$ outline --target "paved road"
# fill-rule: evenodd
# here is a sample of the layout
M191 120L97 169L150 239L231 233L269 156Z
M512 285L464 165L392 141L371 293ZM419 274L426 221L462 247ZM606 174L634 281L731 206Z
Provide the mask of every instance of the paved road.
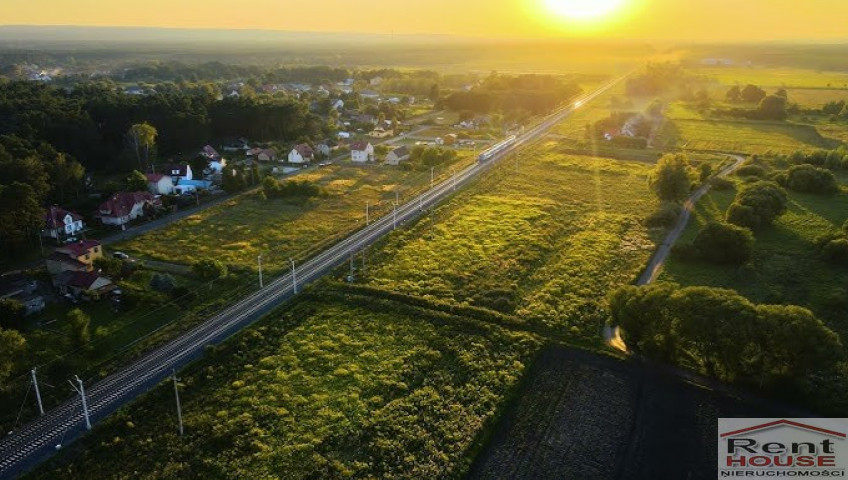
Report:
M635 285L647 285L656 281L674 245L679 239L688 224L695 206L700 199L710 191L711 185L706 183L693 193L684 204L682 212L674 228L671 230L648 263L644 271ZM620 335L620 327L606 325L603 332L605 343L621 351L627 351L626 345ZM725 177L731 174L739 168L745 160L742 156L731 154L726 155L736 161L720 171L716 176Z
M219 343L260 318L296 294L306 284L313 282L347 260L350 253L372 244L399 226L418 217L423 211L436 205L515 150L539 139L552 127L573 112L577 107L570 105L557 111L546 120L521 135L512 147L485 163L476 162L408 203L398 207L395 215L386 215L343 240L298 267L294 275L288 274L274 281L262 289L226 309L190 331L164 345L146 353L117 372L88 387L86 393L92 423L96 423L167 378L172 371L202 356L206 345ZM81 436L85 431L81 400L76 396L0 441L0 478L8 478L26 471L55 452L60 443L68 444ZM626 75L580 99L578 105L582 105L602 94L624 79Z

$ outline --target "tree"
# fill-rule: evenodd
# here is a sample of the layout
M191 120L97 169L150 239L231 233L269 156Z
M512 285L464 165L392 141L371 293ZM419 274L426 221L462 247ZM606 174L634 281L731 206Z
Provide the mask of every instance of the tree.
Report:
M741 101L741 91L740 86L736 85L731 87L726 94L727 101L733 103L737 103Z
M46 166L54 192L54 197L58 198L60 202L64 201L67 191L73 189L78 189L82 182L85 173L85 169L80 163L64 154L57 154Z
M700 164L699 169L699 179L701 183L705 182L712 176L713 170L712 166L708 163L705 162Z
M164 293L169 293L176 288L176 282L173 276L166 274L157 274L159 273L153 275L149 284L150 288L156 291Z
M13 299L2 299L0 302L0 328L20 330L23 326L24 317L26 313L26 309L20 301Z
M155 146L158 133L155 127L145 122L132 125L127 134L127 141L134 152L140 169L145 170L149 163L149 152ZM142 163L142 151L144 158L144 163Z
M692 180L692 172L687 156L682 154L667 154L661 158L651 175L650 183L660 200L678 202L683 201L689 194L691 190Z
M774 95L768 95L761 100L758 107L759 118L765 120L785 120L787 117L787 101L785 97Z
M848 264L848 239L843 238L839 238L830 241L822 248L822 257L828 262L843 265Z
M710 222L697 235L693 242L693 246L701 259L718 264L741 264L749 260L753 252L754 237L750 230L739 226L715 222Z
M741 98L744 102L751 103L757 103L766 97L767 93L761 88L755 85L749 84L744 87L741 91Z
M435 103L436 102L440 99L440 89L438 84L433 84L430 88L428 97L431 101Z
M91 338L90 327L90 317L78 308L76 308L68 312L67 317L71 327L72 340L75 346L82 347L88 344Z
M147 191L148 187L148 182L146 176L138 170L133 170L130 174L125 181L125 187L128 192Z
M192 266L192 271L200 278L204 280L211 280L226 276L227 274L227 267L220 261L213 259L205 259L197 262Z
M758 181L754 183L746 185L739 193L727 213L727 221L732 224L755 230L763 228L772 224L774 220L786 211L788 199L785 191L773 182L763 181Z
M231 194L241 192L246 188L247 184L242 170L236 167L228 167L222 171L222 187L224 191Z
M20 333L14 330L8 330L0 329L0 385L2 385L9 377L14 369L15 361L21 357L26 349L26 340Z
M28 184L15 182L10 185L0 185L0 230L2 234L0 240L7 248L12 249L20 247L27 238L31 238L32 234L39 231L43 227L44 217L44 211L34 189Z
M107 276L114 279L120 277L123 272L124 262L120 259L103 256L94 261L94 266Z
M810 164L792 166L787 172L786 187L795 191L804 193L827 194L836 193L839 189L834 175L831 171L811 165Z

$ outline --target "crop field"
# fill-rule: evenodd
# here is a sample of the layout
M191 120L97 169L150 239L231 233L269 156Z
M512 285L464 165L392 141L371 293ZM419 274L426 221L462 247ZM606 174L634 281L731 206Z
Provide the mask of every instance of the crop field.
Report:
M370 203L372 219L389 212L397 190L402 201L410 199L418 189L429 185L430 172L411 172L388 166L341 164L310 171L297 176L295 180L312 180L323 187L326 195L310 201L304 205L294 204L285 199L263 199L258 195L246 195L174 223L151 234L141 236L115 247L134 255L188 265L201 258L214 258L229 264L256 270L258 256L263 254L263 262L269 271L285 269L289 257L302 258L318 250L343 235L365 225L366 205ZM471 161L472 152L461 152L455 168ZM450 165L438 169L439 176L450 175Z
M833 196L804 194L789 191L788 212L777 219L774 226L757 233L753 261L742 267L730 267L677 260L672 256L659 280L671 281L686 285L700 285L733 288L756 303L796 304L809 308L844 338L848 338L847 306L840 299L844 297L848 283L848 271L843 267L831 264L821 258L815 242L818 237L838 229L848 218L848 194L843 187L842 193ZM711 192L698 203L693 219L680 241L690 243L699 229L708 221L722 219L736 193L735 192ZM844 186L848 179L843 175L841 179Z
M68 449L29 478L363 478L433 478L460 477L468 468L477 437L495 418L506 395L515 385L540 344L532 335L504 330L499 327L423 311L407 312L388 303L369 302L379 309L366 309L317 292L311 299L303 299L285 313L275 315L226 344L182 376L182 398L186 435L177 435L173 407L173 390L168 383L100 425L90 437Z
M778 88L782 87L791 88L818 89L848 89L848 74L840 72L823 72L810 70L787 68L698 67L691 70L692 74L704 76L715 79L726 86L753 84L763 87Z
M490 442L472 466L468 479L500 480L532 478L612 478L630 479L663 478L716 479L716 443L717 417L737 416L764 417L777 416L769 409L659 375L635 364L558 348L550 348L542 353L529 372L518 400L497 426Z
M665 144L670 147L675 147L687 150L698 150L760 154L771 151L787 153L797 150L811 150L819 148L832 148L838 143L832 139L823 137L814 126L798 124L744 121L676 119L667 122L661 135Z
M394 292L487 309L515 316L523 323L557 333L596 340L599 328L605 320L604 298L609 290L633 280L651 254L655 244L641 220L654 209L656 201L649 191L647 181L650 165L637 162L623 162L560 153L558 143L552 141L536 147L536 152L522 155L516 172L510 160L443 207L428 215L412 228L392 236L359 280L370 286Z

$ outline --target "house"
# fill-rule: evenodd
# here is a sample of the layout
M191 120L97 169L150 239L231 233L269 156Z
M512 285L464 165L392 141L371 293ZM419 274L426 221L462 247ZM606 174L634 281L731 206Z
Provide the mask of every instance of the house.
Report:
M124 92L128 95L138 96L142 96L146 94L145 89L139 86L130 86L125 89Z
M387 154L385 162L389 165L397 166L403 161L409 159L410 155L409 149L405 146L400 147L396 148Z
M444 138L440 137L436 137L433 142L437 145L441 145L440 146L445 144Z
M171 164L173 165L168 165L163 168L163 172L171 177L175 185L180 180L184 179L189 180L193 180L193 173L191 167L187 164Z
M340 139L349 139L351 138L351 134L348 132L340 131L342 132L338 132L337 137Z
M377 138L381 139L393 136L393 130L387 130L382 127L377 127L368 134L371 138Z
M344 107L345 106L345 102L341 99L336 99L331 101L331 108L337 110L341 111Z
M200 155L212 161L216 160L220 160L222 158L220 154L212 147L210 145L206 145L200 152Z
M222 145L222 149L226 152L231 152L246 151L250 149L249 145L247 140L243 138L238 139L238 140L226 143Z
M308 144L299 144L292 149L288 156L288 163L299 164L309 163L313 161L315 156L314 151Z
M27 276L19 272L15 272L0 276L0 300L5 299L18 300L26 309L25 314L30 315L42 311L46 306L44 297L38 292L38 282Z
M383 82L383 78L379 76L372 78L369 82L370 86L375 87L380 86Z
M369 114L358 114L353 117L353 120L358 123L375 125L378 123L378 119L376 116Z
M101 220L104 225L111 225L124 227L128 223L144 215L145 209L159 206L161 201L148 192L119 192L114 195L108 200L99 206L97 215Z
M46 227L42 232L42 236L52 238L60 242L72 238L84 229L83 217L78 214L63 209L57 206L51 206L45 217Z
M211 160L208 165L208 173L214 175L218 175L222 173L223 169L227 166L227 162L224 158L220 158L216 160Z
M251 157L258 156L261 152L262 154L263 149L258 147L257 147L249 149L246 153L246 156Z
M456 134L449 134L444 136L443 141L444 145L449 146L453 145L457 143L458 137Z
M56 249L46 260L46 265L49 272L53 275L59 274L65 272L89 272L94 270L93 262L103 256L102 246L99 241L93 240L86 240L68 244Z
M368 142L355 142L350 145L351 153L351 160L356 163L374 162L374 148L372 144Z
M168 175L162 174L146 174L148 185L148 190L155 195L169 195L173 194L174 188L174 179Z
M330 139L326 139L316 145L316 149L319 154L324 157L329 157L332 153L333 149L335 149L336 145L334 141Z
M65 272L53 277L53 282L62 294L68 294L76 297L83 296L94 299L117 289L117 286L107 277L103 276L96 272Z
M277 152L272 149L264 149L256 156L259 161L277 161L278 157Z

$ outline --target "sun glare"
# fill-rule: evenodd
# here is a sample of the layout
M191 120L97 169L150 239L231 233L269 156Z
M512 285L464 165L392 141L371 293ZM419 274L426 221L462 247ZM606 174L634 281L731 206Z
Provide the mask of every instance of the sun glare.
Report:
M617 12L622 6L625 0L544 0L550 12L569 20L585 22L599 20L608 17Z

